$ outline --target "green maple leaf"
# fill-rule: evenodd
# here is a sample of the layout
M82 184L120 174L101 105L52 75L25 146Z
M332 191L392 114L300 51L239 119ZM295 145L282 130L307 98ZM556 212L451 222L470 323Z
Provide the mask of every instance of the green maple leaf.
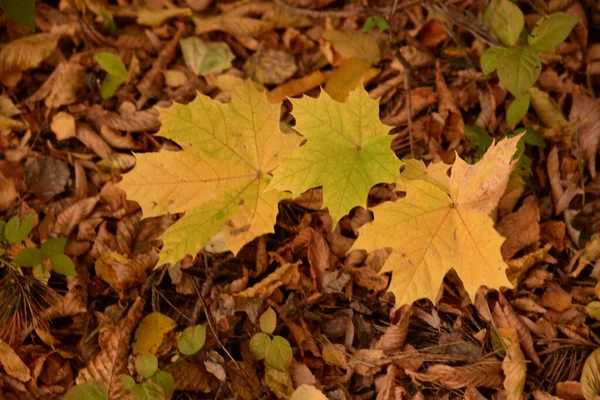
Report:
M278 166L281 158L298 146L300 137L281 134L279 126L280 104L269 104L265 93L257 90L249 81L235 89L230 104L221 104L201 94L188 105L177 104L165 109L159 109L162 126L159 134L177 142L184 150L176 152L166 151L136 155L136 167L124 177L119 186L127 192L127 197L140 203L145 218L168 213L187 213L162 235L163 245L158 265L177 262L188 254L194 255L205 246L216 233L225 232L226 246L235 253L247 242L259 235L273 231L279 201L289 195L273 190L266 190L271 174Z
M307 139L307 143L294 151L275 172L269 187L291 191L294 195L298 195L311 188L322 186L324 195L323 202L336 222L356 206L366 206L368 192L375 184L396 181L399 176L399 169L403 164L390 149L392 136L388 135L390 128L382 124L379 119L379 101L370 98L367 92L360 86L351 92L347 101L343 103L336 102L324 91L317 99L304 96L300 99L290 99L294 107L293 114L297 122L295 129Z

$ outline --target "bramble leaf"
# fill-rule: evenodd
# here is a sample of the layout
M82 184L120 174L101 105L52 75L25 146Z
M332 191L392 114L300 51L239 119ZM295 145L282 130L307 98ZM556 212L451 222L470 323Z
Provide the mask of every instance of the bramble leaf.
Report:
M159 371L150 379L161 387L163 391L166 398L170 398L173 396L175 385L174 377L170 373L163 371Z
M271 343L271 339L267 333L260 332L252 336L249 346L251 354L259 361L265 359L267 349Z
M40 249L44 254L44 255L48 257L57 254L63 254L65 246L67 241L67 237L61 237L59 238L52 238L48 240L40 245Z
M291 152L302 140L298 136L281 134L279 126L280 104L269 104L265 93L257 90L250 81L234 89L231 104L221 104L202 94L187 105L177 104L165 109L159 109L162 125L159 134L175 141L183 147L183 151L136 154L136 167L126 175L119 186L126 191L129 198L140 203L145 218L163 214L186 212L185 216L169 227L162 237L164 244L158 264L175 263L187 255L194 255L204 247L215 234L225 230L227 247L235 253L245 244L256 236L273 231L279 201L289 195L278 191L265 189L271 179L269 175L278 167L281 157Z
M482 53L480 61L482 71L485 75L489 75L497 69L498 61L506 52L507 49L502 47L496 46L491 46Z
M519 37L524 26L524 16L519 7L508 0L500 0L499 4L495 6L491 15L490 24L495 35L507 46L511 46L515 44Z
M345 103L335 102L327 93L323 93L317 98L304 97L300 99L291 99L294 108L292 113L298 122L295 129L307 138L307 143L294 151L275 172L270 187L281 190L289 190L295 195L299 195L308 189L323 186L323 205L328 208L335 223L356 206L365 206L369 190L376 184L395 181L399 175L399 169L403 164L390 149L392 136L388 135L389 129L379 121L379 104L377 100L371 99L365 89L360 85L351 94Z
M528 42L532 51L539 52L550 51L563 42L569 35L572 29L576 26L580 19L563 12L557 12L545 17L542 17L536 24L531 34L528 38Z
M158 369L158 361L155 355L147 352L142 352L137 356L135 361L136 369L139 375L143 378L148 378L152 376Z
M77 385L71 388L68 392L63 398L63 400L107 400L109 399L107 391L103 387L97 383L85 383Z
M507 50L503 56L499 58L497 70L498 76L503 86L516 97L523 95L534 85L541 73L541 59L537 54L527 47L515 47Z
M202 324L188 327L182 332L178 339L178 348L181 353L185 355L192 355L198 352L204 345L206 337L206 324Z
M292 361L292 350L290 344L285 338L275 335L271 340L267 347L265 355L265 361L267 365L279 371L287 371Z
M36 248L25 248L15 255L12 261L16 264L21 266L30 267L41 263L44 258L44 254L40 250Z
M473 298L479 286L484 285L493 288L511 285L505 273L507 267L501 255L500 248L505 239L494 230L494 224L489 214L496 206L506 187L510 175L516 163L512 159L520 136L503 140L489 149L480 162L472 166L457 158L452 168L449 192L429 182L421 180L404 180L406 196L394 202L387 202L373 207L374 221L360 228L360 234L352 249L365 249L369 251L388 246L392 251L380 272L393 272L389 290L395 295L397 307L425 297L434 301L443 278L450 269L454 268L463 282L465 289Z
M4 237L8 243L12 244L19 243L25 239L29 234L33 228L34 222L34 213L30 213L26 215L21 219L17 216L12 217L6 224L4 227Z
M55 254L49 257L51 263L54 271L63 275L75 276L76 274L75 266L71 258L64 254Z
M528 92L516 98L508 107L506 117L506 121L508 125L513 125L517 123L526 115L529 108L531 97L530 93Z

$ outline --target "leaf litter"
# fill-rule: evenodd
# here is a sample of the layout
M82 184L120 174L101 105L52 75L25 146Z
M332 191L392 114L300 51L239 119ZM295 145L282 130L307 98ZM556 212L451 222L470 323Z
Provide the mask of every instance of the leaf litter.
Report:
M596 44L587 39L600 19L600 9L590 1L532 2L524 18L533 45L543 49L541 76L530 92L531 108L515 126L507 90L520 94L526 82L507 79L508 64L499 69L507 89L493 76L480 73L479 58L488 45L521 43L511 51L524 58L519 29L494 38L493 31L505 29L497 18L488 25L472 16L487 13L478 2L399 2L396 11L384 0L345 4L331 1L217 2L205 0L126 2L36 2L35 33L0 13L0 212L3 221L34 212L34 231L25 241L5 248L11 257L24 248L36 248L52 238L67 237L64 253L74 261L76 277L49 272L46 282L30 268L20 267L19 277L0 267L0 394L5 398L60 399L74 386L103 398L126 398L120 375L135 373L135 354L151 351L159 360L159 368L175 377L175 398L277 398L478 399L482 398L593 399L600 395L598 371L600 184L597 172L599 58ZM266 331L292 346L292 364L282 372L255 359L248 347L266 309L277 313ZM552 12L564 12L554 21L580 20L563 44L547 46L539 21ZM182 330L206 323L206 342L199 352L183 359L174 356ZM99 53L121 61L118 84L109 87L111 70L96 63ZM536 131L547 147L517 144L525 128ZM236 150L231 163L223 162L217 138ZM384 162L377 174L365 177L356 166ZM517 146L530 163L516 169L511 157ZM385 16L387 25L362 29L372 15ZM165 391L147 383L157 399ZM415 211L431 213L429 219L415 218ZM502 0L500 5L515 12L513 3ZM263 132L247 121L264 122ZM188 123L184 131L172 118ZM281 178L295 175L293 186ZM473 140L477 128L486 135Z

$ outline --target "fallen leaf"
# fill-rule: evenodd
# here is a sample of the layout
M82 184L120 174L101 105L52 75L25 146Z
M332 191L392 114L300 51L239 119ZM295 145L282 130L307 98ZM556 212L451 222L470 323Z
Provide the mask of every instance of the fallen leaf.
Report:
M0 363L4 368L7 375L18 380L22 382L28 382L31 378L31 371L27 366L8 344L0 340Z
M372 207L375 221L360 228L360 235L352 248L370 251L385 247L391 247L393 251L380 272L393 272L389 289L396 297L396 307L426 297L435 301L441 282L448 271L452 268L458 273L467 292L473 300L477 289L482 285L495 288L512 286L506 276L507 266L502 259L500 248L504 240L493 228L493 222L488 214L496 207L506 187L509 176L515 164L512 160L519 136L510 139L506 139L489 148L480 162L472 166L457 157L452 169L449 194L429 182L418 180L404 180L406 197Z
M98 277L106 282L114 288L119 293L123 293L124 290L139 284L146 278L145 268L136 261L123 256L115 252L109 251L102 253L95 263L95 271Z
M301 78L290 80L274 89L270 91L267 95L268 98L271 103L278 103L284 100L288 97L293 97L304 93L322 84L326 79L325 75L319 70L318 70L310 74Z
M12 41L0 50L0 76L16 70L21 71L37 67L45 59L53 53L57 46L59 35L52 33L40 33L27 36Z
M527 363L519 345L519 339L516 331L513 327L508 329L499 329L498 331L506 347L506 355L502 363L502 367L505 377L503 384L508 396L507 397L508 400L522 400L523 396L523 391L527 375Z
M135 332L135 337L131 347L134 354L139 354L145 352L154 354L158 349L162 342L165 335L176 327L176 323L172 319L165 315L158 312L153 312L153 313L146 315L140 322Z
M295 129L309 141L293 152L275 172L269 187L281 190L290 190L295 197L311 188L323 186L324 199L323 203L329 210L335 224L353 208L360 205L366 206L367 195L372 186L384 182L393 182L399 175L399 169L403 163L390 151L392 137L386 133L390 130L378 120L379 111L378 102L370 98L364 88L360 87L351 92L346 103L337 103L324 92L316 99L305 97L301 99L291 99L294 109L293 114L297 122Z
M265 191L269 174L278 166L280 158L297 146L299 138L279 133L280 106L269 104L264 92L260 92L248 81L234 90L231 104L221 104L201 94L188 105L175 104L169 108L160 110L161 129L159 134L175 141L184 147L184 151L136 154L136 167L124 177L119 186L127 192L128 198L139 202L146 217L187 211L185 216L169 227L162 237L164 244L158 265L177 262L188 254L195 255L217 233L225 230L227 247L236 254L250 239L273 230L278 202L287 195L273 190Z
M581 384L581 389L586 400L596 400L600 395L600 349L595 349L587 358L583 367L580 380Z
M237 36L247 37L256 36L273 28L274 24L272 22L243 17L239 17L225 14L213 17L201 18L194 17L193 20L196 27L195 34L198 35L218 30Z
M155 26L159 26L163 25L166 21L173 18L184 17L192 17L193 13L190 8L184 8L172 7L174 8L160 9L149 9L143 8L138 11L137 19L137 23L142 25Z
M50 128L55 133L56 139L60 141L68 139L76 136L75 120L74 116L66 112L58 112L53 116Z
M295 74L298 68L294 57L286 52L265 48L261 48L248 59L244 67L246 74L255 81L261 84L279 84L284 82Z
M189 69L197 75L201 76L221 72L232 67L231 61L235 59L235 55L231 51L226 42L204 42L198 37L188 37L190 38L180 39L180 44L182 51L184 60Z
M496 226L496 230L503 236L507 238L502 245L501 250L503 259L507 260L526 247L536 243L540 240L540 227L539 223L540 217L540 212L538 207L537 200L533 196L524 201L524 204L516 211L504 217Z
M421 373L406 371L409 375L423 382L437 382L450 389L460 389L468 386L481 387L498 388L502 386L504 378L501 367L501 363L491 360L483 360L477 363L456 367L438 364L429 367L425 373Z
M314 386L303 384L294 391L291 396L291 400L327 400L327 397L319 390Z
M569 116L569 121L573 123L577 122L581 123L578 130L579 140L579 150L582 154L583 161L585 161L593 179L596 175L596 156L598 148L600 144L600 111L600 100L578 93L573 95L573 102Z
M333 70L332 74L328 78L324 88L325 92L329 94L333 100L340 102L344 102L348 99L349 93L358 87L370 73L370 63L357 58L351 58L343 62L341 66Z
M353 58L360 59L370 64L375 64L379 62L381 55L379 47L376 41L371 36L361 32L355 31L344 31L328 30L323 33L323 37L328 40L336 51L343 57L348 59Z
M25 171L25 181L28 191L32 193L37 197L43 200L48 200L63 192L68 181L71 175L67 164L58 158L46 156L28 158L24 165Z
M169 363L165 369L165 371L176 377L175 382L175 390L180 391L202 393L208 393L211 391L210 380L210 376L204 367L186 360L176 363Z

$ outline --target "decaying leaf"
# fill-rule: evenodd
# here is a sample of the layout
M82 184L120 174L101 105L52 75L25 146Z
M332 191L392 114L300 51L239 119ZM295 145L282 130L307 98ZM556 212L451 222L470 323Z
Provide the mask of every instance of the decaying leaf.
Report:
M185 62L189 69L197 75L203 76L208 74L217 73L231 67L231 61L235 59L235 55L231 51L226 42L203 42L199 37L190 37L180 40L180 44Z
M279 84L284 82L296 73L297 69L296 61L293 56L286 52L270 49L261 48L247 60L244 68L248 76L259 83L264 84Z
M154 354L161 344L163 340L164 335L174 329L176 325L174 321L165 315L158 312L154 312L142 318L135 332L135 339L132 345L132 349L135 354L146 352Z
M359 87L351 93L346 103L337 103L324 92L316 99L305 97L301 99L291 99L294 109L293 114L297 121L296 129L309 141L297 150L275 171L270 187L282 190L289 190L296 196L311 188L323 186L324 200L323 205L329 209L335 223L353 208L360 205L366 206L366 198L371 187L379 183L392 182L397 179L402 162L390 151L392 137L388 135L388 128L379 121L377 101L371 99L363 88Z
M500 335L507 349L505 357L502 364L502 369L505 376L504 383L504 387L508 395L507 399L514 400L521 400L523 396L523 391L527 374L527 367L525 358L519 345L519 339L516 330L513 328L499 330Z
M0 340L0 363L8 375L22 382L28 382L31 378L31 374L30 370L27 366L8 344Z
M473 364L454 367L446 365L438 364L429 367L425 373L407 372L412 376L423 382L438 382L447 387L453 389L463 388L468 386L481 387L498 388L502 386L504 378L501 367L501 363L493 359L489 359Z
M396 307L426 297L434 302L440 285L449 268L454 268L463 282L465 289L473 299L478 288L482 285L495 288L511 286L505 271L507 267L502 258L500 248L504 240L494 229L489 213L496 207L505 189L514 164L512 160L519 136L510 139L506 139L491 147L480 162L471 167L458 157L452 168L449 193L428 182L419 180L403 181L407 196L394 202L383 203L373 208L375 221L360 228L360 236L352 247L356 249L364 248L370 251L387 246L393 249L381 272L394 272L389 289L396 297Z
M58 43L59 35L52 33L38 33L38 34L26 36L22 38L15 40L4 46L0 52L0 76L11 71L19 71L26 70L37 67L40 63L54 52Z
M125 175L119 186L127 192L129 198L139 202L144 212L144 217L187 211L186 215L169 228L162 237L164 244L158 265L177 262L188 254L194 255L218 232L225 230L227 247L235 253L248 241L258 235L272 231L277 211L277 203L286 195L274 190L264 191L269 179L268 175L278 166L280 158L297 146L299 138L279 133L279 107L268 103L265 93L260 92L250 83L235 88L231 104L220 104L201 94L189 105L176 104L169 108L160 110L161 128L159 133L179 143L185 149L180 152L169 152L138 154L136 166L133 171Z
M160 9L149 9L143 8L138 11L137 22L142 25L155 26L159 26L163 25L166 21L173 18L182 17L190 17L194 14L190 8L183 8L172 7L174 8Z

